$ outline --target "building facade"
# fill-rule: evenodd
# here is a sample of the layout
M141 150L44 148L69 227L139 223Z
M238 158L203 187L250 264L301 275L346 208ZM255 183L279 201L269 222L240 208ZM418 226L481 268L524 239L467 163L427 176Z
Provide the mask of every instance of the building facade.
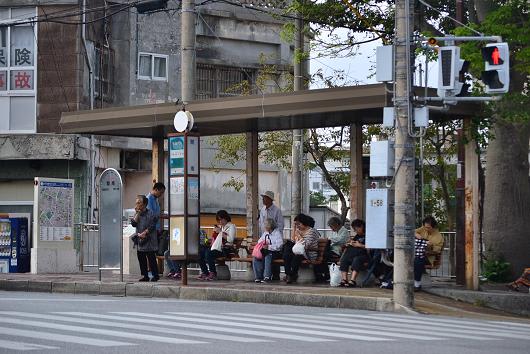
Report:
M133 206L135 194L148 192L151 185L151 140L116 137L72 135L61 134L60 121L61 112L177 101L180 97L180 1L170 0L164 10L140 14L129 0L55 0L51 2L32 0L5 0L0 3L0 165L0 213L24 211L32 214L33 194L33 181L35 177L71 178L75 180L76 194L76 222L95 222L97 214L94 180L105 167L118 168L124 181L124 207ZM197 7L196 32L197 36L196 99L206 99L244 93L240 83L245 82L252 88L261 65L273 65L279 73L290 70L293 46L281 40L282 22L260 11L224 3L207 3ZM203 164L202 178L210 192L201 194L201 203L208 212L233 204L232 212L243 212L239 203L231 203L239 198L219 198L224 192L213 183L220 180L220 171ZM286 178L276 169L270 168L263 174L272 176L266 186L281 195L280 187ZM286 198L284 206L290 205Z

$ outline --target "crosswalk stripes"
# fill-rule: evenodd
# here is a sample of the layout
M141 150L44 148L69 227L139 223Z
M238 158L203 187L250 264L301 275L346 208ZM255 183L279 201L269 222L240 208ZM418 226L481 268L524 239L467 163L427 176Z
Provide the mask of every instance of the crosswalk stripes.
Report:
M9 340L0 340L0 349L5 349L23 351L35 350L50 349L59 349L59 347L50 346L20 342Z
M35 318L82 324L86 325L107 326L119 328L131 329L137 331L151 331L158 332L158 327L147 327L143 324L153 324L159 326L171 326L173 323L165 323L153 320L137 320L143 325L137 324L123 323L120 318L114 316L116 320L120 320L122 322L95 320L84 318L78 318L68 317L69 314L63 312L62 315L34 314L28 314L5 311L0 311L0 314L5 314L17 316ZM208 337L212 339L228 340L236 342L252 343L253 342L266 342L262 339L249 338L232 335L228 335L218 336L214 334ZM185 336L198 337L204 340L204 334L196 331L179 330L179 335ZM103 315L96 315L95 317L99 318Z
M5 323L28 326L34 326L45 327L49 329L55 329L65 331L71 331L81 333L104 335L139 340L153 341L172 344L193 344L206 343L202 341L189 340L170 337L166 337L150 335L139 332L133 332L127 331L127 332L104 329L84 327L80 326L64 325L54 323L30 320L23 320L15 318L6 318L2 317L2 322ZM27 316L31 316L34 314L30 314Z
M191 328L210 332L234 333L243 334L260 337L265 337L272 340L277 339L297 340L307 342L319 342L330 341L329 339L321 338L317 338L294 335L282 333L271 333L268 331L264 331L248 330L244 328L234 328L234 323L230 326L218 327L214 327L210 325L191 323L179 323L180 318L173 316L152 314L148 313L131 313L139 317L142 319L124 316L97 315L84 313L72 312L66 312L66 314L73 314L86 317L94 317L110 319L119 319L123 321L129 321L138 322L153 321L156 323L161 323L160 320L171 320L171 322L167 321L163 322L164 326Z
M352 330L345 327L332 325L330 321L324 324L321 320L319 324L315 322L301 323L302 322L286 324L286 321L274 316L267 316L253 315L249 317L237 316L230 314L223 314L221 318L228 320L244 322L252 322L259 318L259 324L267 325L268 329L272 325L273 330L288 331L293 327L297 329L311 329L315 330L307 333L322 336L328 336L345 339L366 340L373 341L388 340L386 337L422 340L434 340L443 339L441 336L417 335L402 333L388 332L382 333L379 329L375 330L368 330L358 327ZM178 320L193 320L197 317L208 318L220 318L220 315L198 314L179 312L170 312L178 316ZM248 326L248 323L242 323L241 326ZM362 336L358 334L367 334ZM214 322L219 323L219 321Z
M77 344L87 345L101 347L123 346L132 345L132 343L129 343L112 340L106 340L61 334L52 332L38 331L31 329L23 330L11 327L0 327L0 333L7 333L11 336L18 337L25 337L35 339L41 339L53 341Z
M145 341L169 344L202 345L224 341L247 343L287 341L320 342L338 342L346 340L364 341L374 343L388 341L410 340L417 341L435 341L456 339L480 341L504 340L509 339L530 340L530 325L505 321L484 321L468 319L455 319L432 316L420 316L378 313L304 313L258 314L245 312L237 313L200 313L180 311L170 311L159 314L129 311L125 312L115 311L100 313L74 312L60 312L40 313L9 311L0 311L4 327L0 326L0 349L27 351L50 349L60 349L60 343L102 347L143 345ZM167 334L160 334L160 328L168 329Z
M459 333L488 335L489 336L507 338L518 339L522 338L520 333L513 333L513 331L506 331L500 328L499 329L485 328L483 327L478 329L472 328L468 325L460 325L457 321L454 323L448 323L440 322L440 319L436 319L432 317L428 319L411 316L404 316L400 318L388 316L362 315L346 314L333 314L336 316L351 319L358 319L377 320L388 323L395 323L400 325L398 326L413 325L419 325L424 327L428 325L429 329L436 332L443 331L453 330Z
M216 325L237 327L258 329L269 332L274 336L276 336L282 333L294 333L303 335L314 336L314 335L326 337L332 337L342 339L348 339L370 341L385 341L390 339L384 338L377 338L369 336L364 336L352 334L331 332L319 330L320 331L285 326L284 322L274 326L261 324L243 323L222 320L223 316L216 315L217 319L205 319L199 318L192 313L188 313L188 317L182 315L180 312L177 316L173 316L174 320L190 322L197 322L212 325ZM120 312L120 314L129 314L138 315L137 313ZM235 320L238 321L237 317Z
M363 321L345 320L336 317L326 316L285 314L283 315L259 315L258 318L267 318L282 319L290 321L294 323L302 322L309 323L328 323L333 324L337 327L347 328L350 331L356 332L360 330L371 330L379 335L384 335L391 334L405 338L413 336L414 330L417 330L416 335L421 340L456 338L463 339L494 340L495 339L478 335L472 336L451 331L437 331L434 337L432 333L425 332L425 326L400 326L388 325L381 321L372 322L364 320ZM233 315L241 315L237 313Z

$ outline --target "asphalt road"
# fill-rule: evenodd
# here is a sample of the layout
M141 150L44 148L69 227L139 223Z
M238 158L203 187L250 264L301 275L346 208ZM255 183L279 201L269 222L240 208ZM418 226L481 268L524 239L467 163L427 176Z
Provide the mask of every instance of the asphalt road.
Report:
M527 353L530 340L530 322L485 321L473 319L416 315L403 315L375 312L259 304L171 300L32 293L0 292L0 353L11 353L19 351L30 351L40 353L210 353L390 353L424 354L447 353L455 354L488 353Z

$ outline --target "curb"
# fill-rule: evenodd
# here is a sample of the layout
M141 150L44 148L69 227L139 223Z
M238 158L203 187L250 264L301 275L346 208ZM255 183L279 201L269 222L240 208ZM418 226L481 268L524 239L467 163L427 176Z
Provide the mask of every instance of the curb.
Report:
M0 290L13 291L81 294L157 298L168 298L190 300L240 302L285 305L351 309L377 311L394 311L394 304L390 298L358 296L328 295L257 290L240 289L186 287L166 285L116 282L110 283L54 282L10 280L0 280Z
M425 292L430 294L448 298L459 301L503 311L513 314L525 316L530 316L530 295L526 294L485 292L466 290L459 290L440 288L429 288L424 290Z

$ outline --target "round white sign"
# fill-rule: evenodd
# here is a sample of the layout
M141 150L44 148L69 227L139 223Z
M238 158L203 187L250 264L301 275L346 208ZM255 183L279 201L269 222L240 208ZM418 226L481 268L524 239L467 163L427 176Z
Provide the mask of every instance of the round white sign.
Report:
M177 131L182 133L183 132L187 129L188 125L188 112L180 111L175 114L174 121L174 126Z

